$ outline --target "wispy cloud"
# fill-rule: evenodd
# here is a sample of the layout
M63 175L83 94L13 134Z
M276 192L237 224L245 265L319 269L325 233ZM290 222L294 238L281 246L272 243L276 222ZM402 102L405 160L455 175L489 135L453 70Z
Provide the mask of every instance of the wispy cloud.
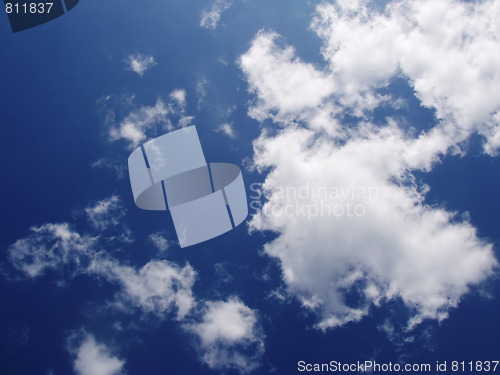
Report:
M186 98L186 94L185 90L180 89L176 89L170 94L170 98L178 103L178 105L182 108L184 108L185 107L187 103Z
M118 196L114 195L88 206L84 210L88 220L92 227L97 230L103 231L111 227L115 227L119 224L120 220L125 214L125 209L121 200Z
M79 234L66 223L61 224L45 224L38 228L32 228L28 237L18 240L8 250L11 261L15 268L31 278L42 277L48 270L57 270L63 275L65 270L71 278L77 275L85 275L119 286L113 301L107 304L116 312L131 313L138 312L146 318L150 316L160 321L172 316L181 323L184 329L196 338L194 345L200 354L200 359L211 368L219 370L234 369L241 373L247 373L258 367L264 350L264 335L256 313L237 298L232 298L227 301L212 301L201 303L197 301L192 291L197 275L196 271L188 264L181 267L174 263L166 261L150 261L139 269L123 264L100 249L102 238ZM94 374L120 374L125 362L110 354L110 350L102 344L98 343L92 335L80 332L71 336L70 350L76 357L74 364L75 371L80 375Z
M10 262L17 270L21 271L27 276L34 278L42 276L49 270L54 270L61 271L65 266L72 265L73 272L78 273L85 260L88 260L92 248L96 242L96 238L86 235L81 235L72 229L68 223L62 223L58 224L45 224L39 227L32 227L27 237L18 240L7 249Z
M157 64L153 56L149 56L140 54L134 54L129 56L124 60L127 65L127 69L136 73L140 76L144 75L145 71L153 67Z
M161 233L153 233L149 235L149 238L155 246L160 252L164 252L167 251L170 246L170 244L167 238Z
M106 238L81 235L71 228L67 222L60 224L45 224L40 227L33 227L28 237L18 240L8 248L10 260L14 267L30 278L37 278L44 275L48 270L62 271L66 268L72 277L83 274L106 280L110 283L120 285L120 290L115 297L114 306L125 311L133 311L138 310L146 314L153 314L161 318L176 308L178 320L183 318L195 304L191 289L195 281L196 273L189 264L181 267L167 261L151 261L138 270L132 267L123 265L115 259L99 250L102 242L117 237ZM103 221L98 218L96 230L100 230Z
M195 305L195 301L191 291L197 274L190 265L182 267L166 261L151 261L139 270L129 266L125 266L112 259L95 259L89 268L89 272L105 278L110 282L121 286L121 290L115 297L115 306L125 311L129 309L139 310L146 314L153 314L162 319L174 309L177 311L176 318L180 321Z
M203 11L201 15L201 19L200 26L209 29L215 30L220 20L221 14L229 8L232 4L232 0L215 0L211 7L208 9Z
M113 233L102 233L98 236L80 234L68 223L55 224L45 224L39 227L33 227L27 237L17 241L8 248L9 259L15 268L29 278L40 278L50 270L57 271L60 277L72 278L78 275L83 275L118 286L113 298L106 305L114 311L127 314L140 313L146 322L150 317L157 321L172 318L178 321L184 330L195 336L194 346L200 354L200 360L213 369L222 370L233 369L241 373L247 373L258 367L264 350L264 334L257 317L257 313L235 297L225 301L198 302L193 294L193 287L198 275L189 263L181 267L173 262L153 260L138 268L124 264L101 249L104 244L117 246L116 237ZM75 357L74 368L78 375L96 374L117 375L123 371L124 361L117 358L104 344L98 343L92 335L81 331L71 334L69 350ZM94 230L101 232L102 225L107 226L109 221L101 216L109 213L120 199L111 197L96 205L88 205L95 221ZM161 234L156 233L150 237L154 244L164 251L169 244Z
M204 104L205 97L206 97L208 93L209 81L204 77L203 77L197 81L196 89L197 97L198 97L197 108L198 110L202 108Z
M224 134L229 137L233 139L237 137L237 134L234 129L232 124L227 122L222 124L216 129L216 131Z
M126 168L126 163L120 160L114 158L108 157L102 157L91 164L91 168L105 168L113 171L118 179L125 177L127 166Z
M109 134L112 141L123 139L129 142L130 147L136 147L141 142L145 140L149 131L153 130L158 126L167 130L171 129L171 125L166 115L169 113L169 109L166 103L159 98L154 106L143 106L129 114L126 118L122 120L118 127L111 128Z
M175 89L169 96L168 101L158 97L155 105L149 106L145 105L134 109L134 97L126 105L133 108L117 125L116 120L116 114L110 107L109 99L100 101L101 106L106 107L100 111L105 113L105 123L108 128L109 141L118 141L123 140L127 142L129 148L134 148L149 138L162 134L167 131L171 131L175 128L174 123L179 127L189 126L195 117L186 115L186 91L181 89Z

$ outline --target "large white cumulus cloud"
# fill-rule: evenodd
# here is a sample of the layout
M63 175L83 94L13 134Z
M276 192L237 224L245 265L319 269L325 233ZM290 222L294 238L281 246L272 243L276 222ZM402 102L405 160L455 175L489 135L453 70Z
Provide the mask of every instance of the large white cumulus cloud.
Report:
M247 76L251 91L258 94L258 105L251 108L250 115L257 119L262 120L269 116L270 112L276 110L278 118L299 112L309 108L315 108L321 104L322 100L334 91L333 82L327 75L315 69L313 65L305 63L294 56L294 49L290 47L281 50L277 53L272 53L276 50L275 41L280 37L274 33L262 33L254 41L249 51L241 57L241 65Z
M493 155L498 143L500 97L499 30L494 18L500 9L497 1L463 4L453 0L395 2L382 14L368 8L364 2L344 2L320 6L312 27L324 41L325 68L320 69L299 59L292 48L278 46L278 34L261 31L240 61L251 91L257 97L248 113L260 121L270 117L280 128L279 132L265 130L254 143L254 166L267 175L262 188L267 199L265 205L252 217L251 230L275 230L277 238L264 246L266 253L279 260L288 292L319 317L317 327L325 329L361 319L373 305L400 298L412 311L411 327L427 318L442 320L469 290L493 274L497 264L491 245L478 238L474 226L456 213L423 204L427 187L417 185L411 171L431 169L434 162L476 131L486 138L485 150ZM376 92L396 76L405 77L424 106L436 109L436 127L415 137L406 133L398 121L388 118L385 125L374 126L369 120L373 109L380 105L394 105L389 97ZM359 117L357 124L347 126L341 121L345 112ZM360 297L354 302L345 297L353 293Z
M452 122L456 127L447 129L453 142L461 141L475 131L486 137L486 151L494 155L500 145L498 141L500 101L500 27L498 21L500 14L500 5L499 1L461 2L454 0L426 0L422 1L395 1L388 6L384 14L375 13L365 5L351 6L328 4L317 7L318 14L313 23L313 28L324 41L323 54L335 79L340 99L345 105L364 106L359 99L375 88L382 87L395 75L407 77L423 105L436 109L438 118L444 120L442 125Z
M474 228L466 221L454 220L454 215L442 209L428 207L421 203L424 194L414 184L405 183L404 164L397 158L398 138L379 136L367 139L353 140L343 147L335 147L327 140L314 142L315 133L309 130L289 129L272 138L263 136L255 142L256 154L255 162L259 168L272 167L263 187L269 199L261 211L252 218L251 226L258 230L272 230L279 233L278 238L265 246L266 253L280 260L284 279L290 292L298 297L305 306L319 313L321 328L339 325L359 319L367 313L370 304L399 297L415 311L415 318L411 323L416 323L423 318L444 318L448 309L455 306L471 284L479 283L491 274L496 263L491 247L477 238ZM346 304L344 295L354 289L363 297L363 301L355 306ZM403 185L393 183L394 178Z

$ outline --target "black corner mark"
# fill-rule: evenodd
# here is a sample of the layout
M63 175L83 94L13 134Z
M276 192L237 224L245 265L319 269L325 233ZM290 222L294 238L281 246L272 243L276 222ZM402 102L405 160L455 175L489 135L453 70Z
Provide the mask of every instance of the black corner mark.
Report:
M40 0L36 1L18 0L4 0L5 10L8 16L11 27L14 33L35 27L42 24L50 21L63 15L65 12L62 1L63 1L67 11L71 10L78 4L79 0Z
M5 10L8 16L13 33L28 29L50 21L64 14L64 9L60 0L50 0L46 2L24 1L18 1L4 0ZM39 7L38 4L44 4Z
M78 4L79 0L64 0L65 2L67 11L70 11L72 9Z

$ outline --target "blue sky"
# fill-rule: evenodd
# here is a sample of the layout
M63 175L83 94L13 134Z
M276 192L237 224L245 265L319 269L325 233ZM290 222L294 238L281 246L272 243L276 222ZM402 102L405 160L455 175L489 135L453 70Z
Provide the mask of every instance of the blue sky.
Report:
M177 374L299 374L298 362L316 363L369 361L420 364L448 361L498 360L498 322L500 285L498 281L500 160L500 51L500 1L295 1L219 0L186 2L157 0L147 2L82 0L71 12L39 27L13 34L6 16L0 17L2 142L0 147L2 186L0 245L0 374L58 375ZM207 161L234 163L242 168L249 204L249 216L245 222L223 236L181 250L169 213L140 210L135 206L128 177L127 158L134 149L150 139L191 124L196 126Z

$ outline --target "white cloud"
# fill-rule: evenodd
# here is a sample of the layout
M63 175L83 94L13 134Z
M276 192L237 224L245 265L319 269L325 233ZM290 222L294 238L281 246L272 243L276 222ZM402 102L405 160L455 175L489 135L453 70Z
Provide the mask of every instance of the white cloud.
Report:
M108 347L101 343L96 342L94 336L85 333L79 344L68 348L76 357L74 361L74 369L77 375L118 375L123 374L123 369L125 362L113 355ZM72 341L76 340L75 335L69 339Z
M272 119L283 129L278 133L265 130L254 143L254 165L259 171L267 173L263 187L267 203L252 217L251 230L278 232L278 238L265 245L265 252L279 261L289 296L297 297L305 307L318 315L318 328L324 329L359 320L368 313L370 306L401 298L413 314L409 328L427 318L442 320L470 289L492 275L498 264L491 245L478 238L473 225L455 213L423 204L428 187L416 184L412 170L429 170L440 157L476 130L488 138L489 153L496 141L496 114L500 105L498 63L498 29L494 20L499 8L498 2L465 4L446 0L396 2L383 15L367 9L363 2L320 5L313 27L324 41L325 68L320 69L297 58L292 47L277 47L279 36L271 32L260 32L239 63L256 98L248 113L257 120ZM436 109L439 122L434 128L415 137L405 132L396 121L388 118L385 125L374 126L369 121L373 109L382 104L393 105L389 97L381 97L376 91L397 76L407 77L424 106ZM347 126L340 120L345 113L360 117L358 124ZM359 294L357 304L345 300L348 293ZM428 21L436 14L440 22Z
M179 119L178 123L178 127L180 128L183 128L189 126L193 124L194 116L183 116Z
M144 313L149 313L162 317L175 310L177 319L182 319L196 304L191 290L196 278L196 273L189 264L182 267L166 261L151 261L138 270L133 267L123 265L103 252L99 250L100 243L98 238L80 234L70 228L68 223L60 224L45 224L40 227L31 227L31 232L26 238L18 240L8 248L9 259L14 267L33 279L42 276L49 270L62 270L66 267L71 276L82 274L103 279L111 283L120 285L120 289L115 297L115 306L124 310L134 310L138 309Z
M185 90L180 89L176 89L170 94L170 98L177 102L180 107L185 107L186 105L186 94Z
M404 178L412 177L405 172L407 165L400 156L406 144L394 134L374 135L367 139L353 139L341 148L326 140L314 140L316 133L302 129L289 129L274 137L261 136L255 143L255 164L262 169L270 167L274 170L267 175L264 187L269 198L263 209L252 218L251 227L258 230L271 230L279 233L278 238L265 246L266 253L280 260L284 279L290 293L298 297L304 306L319 314L321 328L340 325L366 315L371 303L378 304L382 301L401 298L415 313L414 323L424 318L444 319L449 308L455 307L470 285L479 283L491 275L496 264L491 245L479 240L471 224L442 209L429 207L423 204L424 192ZM348 306L344 296L347 291L358 291L362 302L355 306Z
M155 246L159 251L164 252L169 249L169 242L165 236L160 233L154 233L149 235L149 238Z
M221 14L229 8L232 4L232 0L215 0L209 10L205 10L202 12L200 26L209 29L215 30L220 19Z
M142 106L133 110L117 125L115 123L115 113L107 109L106 124L109 128L109 139L112 141L124 140L128 142L129 148L134 148L145 141L149 138L157 136L169 131L174 130L173 119L178 122L178 127L183 127L189 125L195 117L185 115L186 99L186 92L181 89L175 89L169 96L169 102L159 98L154 106ZM128 105L133 106L132 100ZM109 113L113 114L110 117Z
M227 266L230 265L227 263L218 263L214 264L215 275L216 275L218 279L218 283L228 283L233 281L234 279L233 275L229 271Z
M222 56L218 58L217 61L222 64L226 66L229 66L229 62L227 56Z
M250 116L262 121L269 116L276 119L296 114L309 108L317 108L323 100L332 94L334 90L334 82L328 79L328 74L319 71L311 64L304 63L294 56L294 49L290 47L279 49L275 44L280 37L275 33L266 33L261 31L254 40L250 48L240 59L240 65L247 78L251 92L257 95L257 103L250 110ZM271 115L272 111L277 111L277 115Z
M93 228L99 231L103 231L111 227L115 227L119 224L120 220L125 214L125 209L119 196L113 195L96 203L95 205L87 206L84 210L87 216L89 222Z
M177 312L177 320L183 319L195 305L195 300L192 294L192 287L196 278L196 273L189 264L181 268L175 264L165 261L150 261L139 270L129 266L124 266L113 260L95 258L88 271L105 278L110 282L119 284L121 289L116 296L116 306L125 309L132 307L146 313L151 313L163 317L175 308Z
M239 341L253 335L253 328L257 320L254 312L237 299L234 299L227 302L209 302L202 322L197 325L192 327L193 331L200 337L202 345L207 347L212 345L218 341L233 343Z
M44 275L47 270L60 270L65 266L72 265L75 273L80 268L88 257L90 250L95 243L95 239L87 235L81 235L73 230L68 223L63 223L59 224L45 224L39 227L31 227L28 237L18 240L7 249L10 263L18 270L24 272L28 277L35 278Z
M198 341L198 349L204 363L214 370L223 370L233 369L241 373L249 373L257 368L264 349L263 334L259 325L256 313L235 297L227 301L207 302L201 322L187 325L186 329L194 333Z
M114 141L122 139L128 141L131 148L135 147L147 138L147 134L155 131L157 126L167 130L171 130L167 116L170 112L168 105L162 100L159 98L154 106L143 106L132 112L122 120L118 127L112 127L110 130L110 139Z
M91 164L92 169L93 168L106 168L111 170L115 172L116 176L121 179L125 176L127 167L126 168L126 163L123 162L109 157L104 157L97 160Z
M233 139L237 137L237 134L234 129L232 124L227 122L222 124L215 130L218 132L220 132L224 134Z
M127 65L127 69L132 71L136 73L140 76L143 76L145 71L151 68L157 64L153 56L149 56L140 54L134 54L129 56L128 56L125 62Z
M134 237L131 230L128 227L123 221L126 211L120 197L116 195L113 195L95 203L88 205L84 210L85 214L90 225L98 234L103 239L109 241L118 240L125 243L130 243L134 242ZM109 232L107 236L103 236L103 232L107 231Z
M295 56L293 48L278 48L279 37L276 33L260 31L251 47L240 59L240 66L247 76L251 91L257 95L258 101L249 112L252 117L262 120L268 117L281 122L297 120L307 121L310 127L319 128L335 135L343 129L329 118L344 111L362 117L382 103L392 104L393 98L379 94L377 90L387 86L393 77L406 77L424 106L435 109L441 124L434 132L442 134L441 144L435 146L438 153L468 138L472 133L477 132L486 138L485 150L494 156L500 143L500 40L497 20L500 14L500 5L494 1L467 3L451 0L427 1L396 1L389 5L384 13L380 13L366 5L370 1L342 2L319 5L312 27L324 41L323 53L327 67L322 69L303 62ZM325 102L332 95L336 98Z
M18 240L8 248L9 258L15 268L33 278L41 276L49 269L62 269L67 265L72 265L72 275L86 275L118 286L114 301L108 305L126 313L138 311L162 319L173 313L176 320L181 321L184 328L196 336L196 347L201 356L201 360L211 368L220 370L233 369L241 373L250 372L257 367L264 351L263 334L255 312L243 304L239 299L233 298L225 302L208 302L202 305L198 304L192 292L197 275L194 269L188 263L182 267L174 263L166 261L150 261L139 269L123 264L99 249L105 236L93 238L87 235L81 235L70 228L69 224L45 224L37 228L31 228L31 232L26 238ZM93 336L82 331L72 334L69 338L68 350L75 355L74 369L78 375L117 375L123 372L124 362L111 354L110 350L104 345L97 342ZM149 238L161 249L165 250L169 243L158 232ZM106 213L108 209L104 207L102 211ZM121 329L120 323L115 328Z
M207 96L208 92L209 81L204 77L201 77L197 82L196 88L196 92L198 97L197 109L199 110L203 107L204 103L204 98Z
M318 7L318 14L312 26L325 42L323 52L336 81L341 100L347 105L360 105L362 95L374 96L372 89L385 86L392 77L399 75L407 78L424 106L436 109L438 118L443 120L442 127L454 143L461 141L476 131L487 139L486 149L491 155L499 145L495 136L500 126L500 31L498 25L500 14L500 5L498 1L489 1L469 3L452 0L396 1L388 6L385 14L379 14L362 4L348 10L333 4L325 4ZM454 126L445 126L451 121Z

